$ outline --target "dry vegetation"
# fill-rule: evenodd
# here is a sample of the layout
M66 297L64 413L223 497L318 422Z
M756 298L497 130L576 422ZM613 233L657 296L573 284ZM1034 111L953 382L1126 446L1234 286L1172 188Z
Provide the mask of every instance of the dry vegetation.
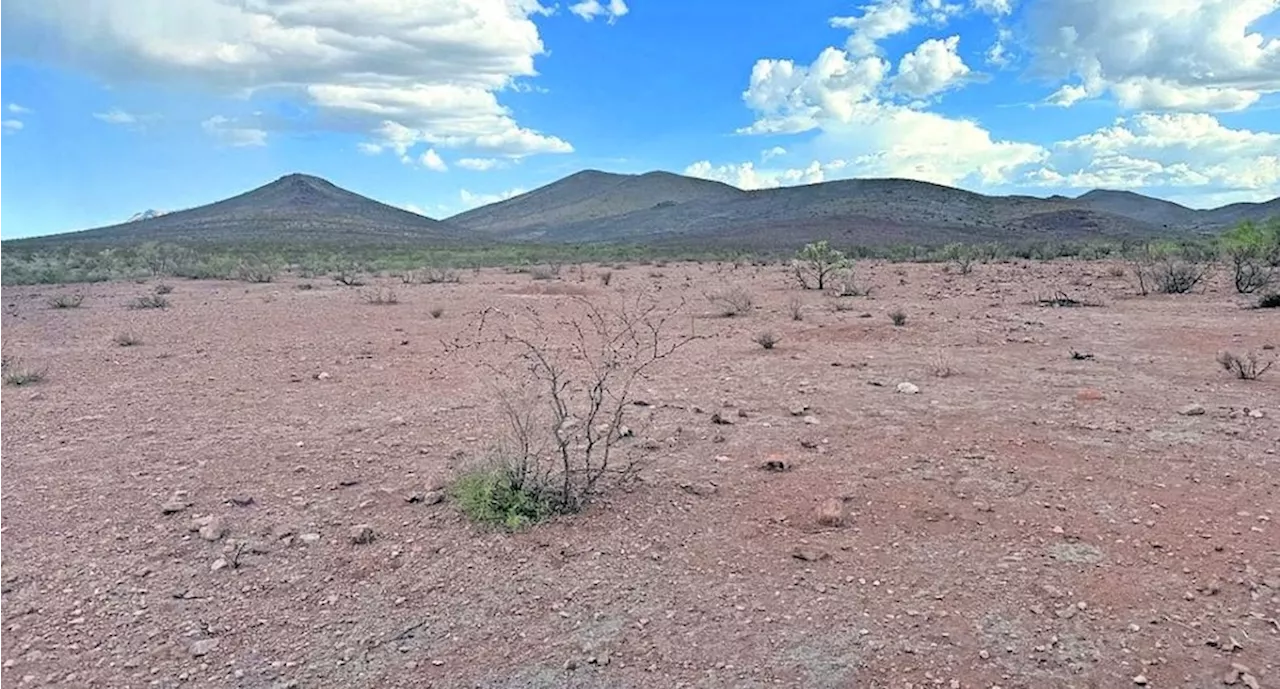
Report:
M804 252L796 264L743 261L663 264L660 276L613 261L596 272L561 272L550 263L458 273L348 266L314 271L315 285L291 267L262 282L183 281L172 296L130 282L4 289L4 681L38 686L908 687L1192 686L1269 686L1280 673L1280 554L1276 553L1275 477L1280 376L1268 375L1280 334L1264 305L1272 287L1241 291L1229 262L1154 253L1103 262L1000 260L974 252L931 264L894 264ZM87 293L78 312L49 308L58 295Z

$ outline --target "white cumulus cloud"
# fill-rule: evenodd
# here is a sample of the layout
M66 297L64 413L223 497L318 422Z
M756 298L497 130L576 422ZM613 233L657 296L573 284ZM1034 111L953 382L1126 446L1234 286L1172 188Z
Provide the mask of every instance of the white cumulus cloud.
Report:
M900 60L896 76L891 80L894 90L916 97L926 97L959 85L971 71L958 54L959 36L955 35L945 39L927 39Z
M1033 4L1027 9L1034 68L1045 77L1074 79L1074 83L1059 89L1048 101L1063 106L1109 94L1123 107L1132 110L1233 111L1248 108L1264 94L1280 91L1280 38L1264 36L1252 27L1280 7L1276 0L1125 0L1058 0Z
M585 0L569 5L569 11L587 21L591 21L598 16L604 15L609 23L612 23L629 12L629 8L624 0L609 0L603 4L598 0Z
M503 167L505 166L505 162L501 159L489 158L462 158L456 161L457 166L466 169L474 171L486 171Z
M494 203L508 199L526 192L524 188L515 188L495 193L477 193L464 189L460 190L459 195L464 211L474 208Z
M82 69L110 85L140 82L191 89L234 98L264 93L296 100L317 110L316 127L370 132L372 146L394 143L377 138L386 121L412 131L415 143L444 148L472 149L489 155L516 156L573 151L564 139L523 127L497 94L537 75L533 60L547 52L532 17L549 11L534 0L250 0L98 0L89 4L59 0L5 0L2 26L4 59L18 57ZM600 8L610 16L619 15L624 5L616 0Z
M15 103L10 103L7 107L8 111L15 114L28 114L32 112L32 110L19 104Z
M436 152L434 148L429 148L421 154L418 162L424 167L429 170L440 172L444 172L448 170L448 166L440 155Z
M751 161L735 164L713 165L710 161L704 160L689 165L682 173L688 176L723 182L742 189L749 190L825 182L826 176L823 165L815 161L804 168L757 169Z

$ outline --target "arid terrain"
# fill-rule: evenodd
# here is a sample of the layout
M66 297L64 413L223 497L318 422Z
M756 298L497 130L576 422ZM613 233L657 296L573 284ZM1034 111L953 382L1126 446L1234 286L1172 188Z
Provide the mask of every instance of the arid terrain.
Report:
M567 269L554 281L499 270L465 271L460 284L403 285L391 276L373 281L396 291L399 304L371 305L366 289L286 276L271 284L173 280L169 309L127 309L159 282L4 288L3 354L46 379L3 391L3 687L546 687L1153 688L1280 687L1280 366L1255 381L1236 380L1214 361L1219 350L1278 357L1280 319L1237 296L1223 273L1197 294L1139 297L1116 263L1022 262L977 265L965 276L938 264L858 263L858 277L872 296L842 299L797 289L784 267L694 263ZM482 348L448 351L484 308L536 310L551 325L575 318L584 298L608 308L637 297L685 311L668 333L700 337L645 373L625 420L636 434L619 445L640 462L639 480L609 492L582 512L513 534L472 524L439 492L459 470L484 457L507 433ZM750 314L723 319L705 295L738 287L755 297ZM1034 304L1058 291L1098 305L1069 309ZM820 524L816 510L834 498L845 512L839 525ZM49 298L81 291L79 308L51 309ZM772 351L752 342L765 329L782 336ZM553 342L569 342L568 327L546 332ZM802 299L802 320L792 320L791 300ZM900 328L887 315L897 308L908 317Z

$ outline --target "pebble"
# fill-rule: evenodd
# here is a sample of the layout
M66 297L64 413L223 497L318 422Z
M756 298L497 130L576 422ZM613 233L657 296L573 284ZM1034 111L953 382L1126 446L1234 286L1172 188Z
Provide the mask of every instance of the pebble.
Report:
M804 423L811 425L816 425L820 423L820 420L815 416L811 415L807 415L803 417Z
M1142 686L1149 684L1149 680L1144 674L1140 674L1133 677L1132 680L1134 684Z
M908 382L901 382L896 387L896 392L904 394L917 394L920 392L920 388L915 384Z
M161 507L162 514L174 514L185 510L190 507L190 502L180 499L172 499L163 504Z
M827 498L820 503L817 509L816 519L819 525L829 527L839 527L845 522L845 513L843 501L838 498Z
M210 569L211 572L216 572L226 568L229 564L225 558L219 557L211 564Z
M299 536L299 540L305 545L312 545L317 543L321 540L321 535L317 533L304 533Z
M1180 415L1189 416L1196 416L1203 415L1207 412L1204 407L1198 404L1191 404L1181 408L1178 412Z
M349 537L353 544L368 544L373 542L376 538L376 534L373 528L367 524L360 524L355 526L350 530Z
M211 542L215 542L221 540L226 534L228 530L225 524L221 519L213 518L206 524L200 527L198 532L201 539Z
M193 642L188 648L190 655L194 657L201 657L206 655L216 649L219 644L219 639L215 638L203 639Z

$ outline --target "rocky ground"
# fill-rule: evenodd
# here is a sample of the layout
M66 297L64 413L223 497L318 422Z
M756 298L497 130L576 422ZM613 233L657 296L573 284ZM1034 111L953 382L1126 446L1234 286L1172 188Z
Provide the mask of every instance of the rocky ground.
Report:
M842 300L796 289L782 268L697 264L568 270L551 282L502 271L465 272L461 284L411 285L384 278L400 303L370 305L365 289L291 277L272 284L175 281L167 309L125 308L157 283L86 285L80 308L52 309L47 300L78 287L5 287L2 348L10 366L44 370L44 381L3 390L3 686L8 687L1004 687L1280 687L1280 366L1254 382L1234 379L1214 362L1220 349L1277 358L1280 315L1245 308L1223 275L1202 294L1140 297L1110 263L1016 263L979 265L965 276L936 265L864 264L858 274L873 295ZM486 307L536 310L553 341L566 341L582 297L609 307L636 298L685 309L671 335L699 337L640 380L622 448L641 463L639 480L609 493L583 513L510 535L468 523L441 490L458 470L484 456L506 434L484 348L449 349ZM721 319L705 296L737 287L755 297L750 314ZM1098 306L1053 309L1033 303L1058 291ZM752 342L765 329L782 338L771 351ZM887 315L898 308L908 317L900 328Z

